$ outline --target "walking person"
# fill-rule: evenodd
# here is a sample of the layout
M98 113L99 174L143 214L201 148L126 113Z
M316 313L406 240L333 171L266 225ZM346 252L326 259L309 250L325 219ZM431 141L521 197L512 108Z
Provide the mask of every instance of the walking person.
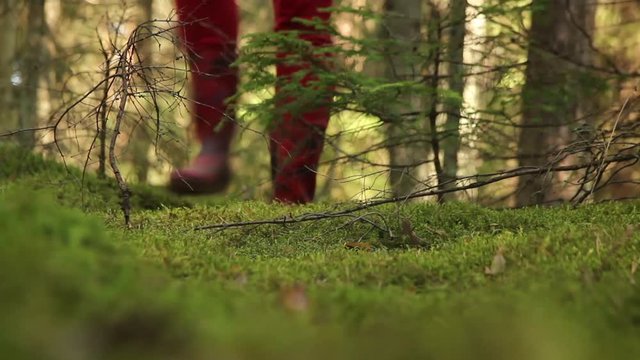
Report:
M193 99L192 120L195 124L197 138L201 146L200 152L187 167L174 170L171 174L169 186L172 191L183 194L203 194L224 191L232 176L229 161L230 144L236 127L232 116L226 115L228 108L224 100L235 93L238 83L238 74L236 69L230 66L235 61L238 33L238 10L235 0L176 0L179 19L183 24L181 31L190 62ZM329 100L322 105L306 110L302 113L285 113L270 127L269 136L274 200L285 203L306 203L313 200L316 184L316 172L324 141L324 135L329 119ZM299 31L300 38L310 42L315 48L330 45L331 39L329 34L294 20L297 18L308 20L317 19L323 22L329 22L330 13L321 9L331 6L332 0L273 0L275 15L275 31ZM303 63L291 64L278 63L276 71L279 80L288 81L297 71L309 69L311 65ZM301 81L303 86L316 79L313 73L307 73ZM283 59L287 54L278 54ZM295 98L285 100L295 102Z

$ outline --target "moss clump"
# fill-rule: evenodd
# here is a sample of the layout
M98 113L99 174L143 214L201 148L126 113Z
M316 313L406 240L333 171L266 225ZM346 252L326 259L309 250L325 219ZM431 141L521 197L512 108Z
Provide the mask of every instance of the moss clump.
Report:
M18 186L0 195L0 305L4 310L0 322L0 349L6 358L95 358L94 354L109 357L148 358L186 355L192 341L185 326L183 313L171 299L178 295L160 285L169 280L148 263L133 256L133 252L106 229L99 218L85 215L82 211L60 206L50 194Z
M0 189L19 185L29 189L47 189L55 194L59 202L65 205L77 207L92 211L119 210L120 197L117 183L111 178L101 179L89 172L85 172L74 167L67 167L57 162L45 159L40 155L34 154L14 146L5 145L0 147ZM163 189L139 184L130 184L132 195L132 206L136 209L157 209L165 207L189 207L193 205L191 201L172 195Z

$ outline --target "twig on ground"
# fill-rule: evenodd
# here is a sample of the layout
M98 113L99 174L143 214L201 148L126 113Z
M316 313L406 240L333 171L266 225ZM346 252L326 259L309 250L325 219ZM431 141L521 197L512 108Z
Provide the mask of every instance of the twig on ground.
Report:
M495 175L485 180L475 182L461 186L443 189L429 189L418 191L406 196L383 199L373 201L354 206L346 209L332 212L316 213L310 213L297 216L286 216L274 219L214 224L196 227L194 230L207 230L212 229L223 230L248 226L273 225L283 225L336 218L339 217L353 217L352 213L391 203L402 202L410 199L441 195L447 193L472 189L520 176L542 174L549 172L554 172L573 171L583 169L594 165L595 161L587 163L553 167L530 167L518 168ZM637 160L640 156L635 154L620 154L605 160L601 163L606 164ZM596 163L600 163L599 159Z

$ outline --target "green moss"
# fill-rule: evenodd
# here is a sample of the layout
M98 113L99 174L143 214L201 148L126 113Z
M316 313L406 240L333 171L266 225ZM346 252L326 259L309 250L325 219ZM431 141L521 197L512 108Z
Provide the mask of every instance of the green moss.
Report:
M389 247L389 239L365 223L350 224L353 218L338 218L292 225L272 225L223 231L194 231L195 226L222 222L245 221L332 210L331 203L292 207L256 202L237 202L135 211L132 230L122 229L120 213L110 210L111 197L88 195L92 211L87 216L70 187L62 198L60 188L40 181L38 188L29 179L68 177L68 170L34 157L29 171L3 176L0 194L0 303L6 314L0 317L0 350L14 358L307 358L315 358L562 359L634 358L640 355L640 294L636 269L640 256L640 204L636 202L609 203L578 208L536 208L517 210L494 210L466 204L386 206L370 211L372 222L385 218L395 236L400 233L400 217L409 219L417 235L431 244L428 248L407 248L403 242ZM496 275L484 274L499 248L507 261L505 271ZM298 311L286 302L293 284L301 284ZM371 251L345 249L345 243L361 240L372 244ZM165 201L150 195L151 203ZM101 183L89 176L86 183Z
M0 195L0 302L4 313L0 325L0 347L7 358L94 358L90 354L94 351L113 358L121 352L127 356L140 355L151 358L155 355L178 354L191 342L182 325L182 311L175 304L176 293L165 289L164 284L171 279L163 275L157 268L134 256L134 252L118 239L119 235L109 232L98 217L88 216L79 210L62 207L48 194L19 186Z
M22 186L29 189L48 189L54 192L60 203L93 211L118 210L120 206L120 197L117 183L111 178L101 179L92 174L73 167L66 167L62 164L45 159L41 156L23 150L18 147L5 145L0 147L0 189L16 186ZM187 207L192 206L192 202L186 199L175 196L162 189L136 184L129 184L132 194L132 206L137 209L156 209L164 207Z

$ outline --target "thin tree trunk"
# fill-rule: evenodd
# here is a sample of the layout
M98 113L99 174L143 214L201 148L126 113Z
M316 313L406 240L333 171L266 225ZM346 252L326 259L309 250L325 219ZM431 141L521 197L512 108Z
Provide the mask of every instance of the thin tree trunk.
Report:
M391 169L390 174L390 182L392 190L394 196L403 196L411 193L417 183L416 164L425 160L427 152L424 145L420 144L421 131L419 125L419 118L413 121L398 114L407 112L408 108L412 110L421 109L421 95L405 92L400 94L392 106L388 108L388 119L389 125L387 134L389 143L388 149ZM386 70L386 76L393 81L406 81L416 79L420 76L420 64L411 59L411 53L416 47L421 37L420 31L422 14L422 0L386 0L384 9L387 19L384 25L385 37L393 42L388 49L388 62ZM414 143L408 145L406 139Z
M0 128L4 128L9 129L15 127L15 119L13 110L13 90L12 77L14 73L14 66L16 45L17 15L17 0L0 0L0 113L3 117L0 121Z
M44 14L44 8L45 0L29 0L28 5L28 12L25 44L23 54L25 55L21 59L20 74L22 81L19 102L19 112L18 117L19 123L19 127L23 129L35 128L38 123L38 89L44 66L43 57L43 42L46 26ZM29 131L20 134L19 139L21 145L27 148L33 148L35 145L35 137L33 132Z
M461 119L459 130L461 134L461 147L465 146L464 152L458 152L458 165L457 176L470 176L478 173L478 170L484 162L483 153L478 150L481 145L482 139L477 129L483 120L491 117L489 113L491 99L495 96L492 84L496 83L496 72L485 71L495 67L496 58L492 56L492 49L497 45L486 41L489 34L488 29L488 22L483 9L491 4L492 0L467 0L465 12L466 14L464 55L463 56L465 76L463 93L465 118ZM478 200L482 198L482 188L464 191L465 198ZM495 199L495 191L488 190ZM462 193L458 193L456 197L461 199Z
M438 97L438 90L440 86L440 72L442 65L442 49L441 45L444 39L442 19L442 15L444 7L440 0L436 0L435 2L431 2L429 10L430 14L428 18L430 23L428 40L429 44L434 47L433 56L429 58L428 64L431 68L430 74L431 78L429 83L431 94L426 100L429 105L428 116L427 116L431 150L433 154L433 165L436 175L436 181L439 189L442 187L443 177L443 171L440 157L441 153L440 148L441 140L440 138L441 134L438 128L438 108L439 104ZM437 198L438 202L443 202L443 194L438 194Z
M579 79L581 68L578 64L590 63L588 45L591 40L585 33L594 27L595 6L586 1L558 1L535 0L533 4L532 20L525 86L523 92L523 105L522 128L518 143L518 157L520 166L542 166L558 162L564 158L556 153L570 143L572 138L569 124L575 120L581 103L588 101L580 92ZM548 174L541 176L530 176L520 178L517 189L516 204L522 206L560 200L564 197L561 181L557 174Z
M442 173L439 180L440 188L444 189L454 187L458 171L458 156L461 141L460 134L460 122L463 102L464 84L463 79L464 73L463 60L466 19L465 15L467 3L467 0L450 0L449 9L449 26L447 44L447 57L449 73L448 84L449 90L460 98L456 99L451 99L445 103L445 110L447 117L441 142L443 153ZM455 199L455 193L450 193L443 197L444 200L450 200Z

